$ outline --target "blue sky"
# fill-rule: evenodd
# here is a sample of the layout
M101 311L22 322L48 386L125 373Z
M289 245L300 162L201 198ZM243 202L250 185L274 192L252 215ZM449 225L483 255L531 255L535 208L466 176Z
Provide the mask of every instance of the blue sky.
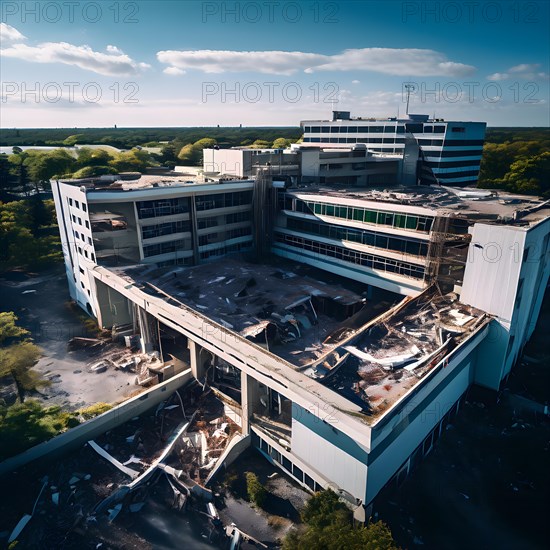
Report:
M549 2L475 1L468 2L350 1L345 2L264 0L257 2L129 1L61 2L3 2L1 9L2 127L144 126L297 125L301 119L329 118L331 109L350 110L356 116L394 116L405 111L403 83L414 83L410 111L450 119L487 121L490 126L546 126L550 124L549 91L550 27Z

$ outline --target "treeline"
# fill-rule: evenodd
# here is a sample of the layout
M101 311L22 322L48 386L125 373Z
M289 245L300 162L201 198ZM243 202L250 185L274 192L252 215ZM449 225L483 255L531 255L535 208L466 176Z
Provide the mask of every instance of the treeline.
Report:
M515 193L541 196L545 198L550 198L550 130L533 128L529 129L495 128L487 131L486 141L483 150L478 187L490 189L499 189Z
M0 273L16 268L33 271L37 271L51 266L62 261L63 257L53 200L41 200L38 196L34 196L29 199L0 203Z
M213 138L223 148L250 144L259 139L271 142L280 137L296 141L300 137L302 132L299 127L189 127L187 128L70 128L48 129L0 129L0 146L59 146L81 144L106 144L122 149L130 149L137 146L159 146L163 142L176 142L184 144L193 143L207 136Z

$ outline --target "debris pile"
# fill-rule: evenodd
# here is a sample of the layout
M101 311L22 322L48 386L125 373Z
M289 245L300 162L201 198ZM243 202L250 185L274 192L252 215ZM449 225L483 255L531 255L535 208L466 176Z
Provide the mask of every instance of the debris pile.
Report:
M364 412L373 415L381 413L385 410L446 357L456 346L465 334L475 329L485 318L483 312L459 303L456 294L442 295L434 285L414 300L410 301L391 316L369 327L339 349L341 355L332 357L333 366L327 360L325 365L332 368L318 369L309 374L363 407Z

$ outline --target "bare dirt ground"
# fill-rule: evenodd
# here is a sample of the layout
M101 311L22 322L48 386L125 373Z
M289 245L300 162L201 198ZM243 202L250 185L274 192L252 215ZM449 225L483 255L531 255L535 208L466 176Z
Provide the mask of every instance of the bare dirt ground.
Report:
M18 324L30 331L32 339L43 351L43 356L35 368L53 382L51 386L43 390L40 395L33 396L46 403L60 405L64 408L73 410L99 402L113 403L127 397L139 387L134 385L135 374L113 369L98 374L89 371L89 367L98 362L100 358L76 351L68 352L67 343L74 336L90 337L94 335L88 333L81 316L69 304L70 298L64 268L60 267L41 275L33 277L22 275L20 277L8 276L0 280L0 311L13 311L19 319Z

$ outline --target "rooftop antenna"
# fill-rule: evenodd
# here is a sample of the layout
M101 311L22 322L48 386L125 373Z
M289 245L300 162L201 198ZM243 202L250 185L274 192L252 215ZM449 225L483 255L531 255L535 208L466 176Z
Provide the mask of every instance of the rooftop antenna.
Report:
M408 116L409 112L409 105L410 93L415 90L415 88L414 84L405 84L404 86L407 91L406 111L406 115Z

